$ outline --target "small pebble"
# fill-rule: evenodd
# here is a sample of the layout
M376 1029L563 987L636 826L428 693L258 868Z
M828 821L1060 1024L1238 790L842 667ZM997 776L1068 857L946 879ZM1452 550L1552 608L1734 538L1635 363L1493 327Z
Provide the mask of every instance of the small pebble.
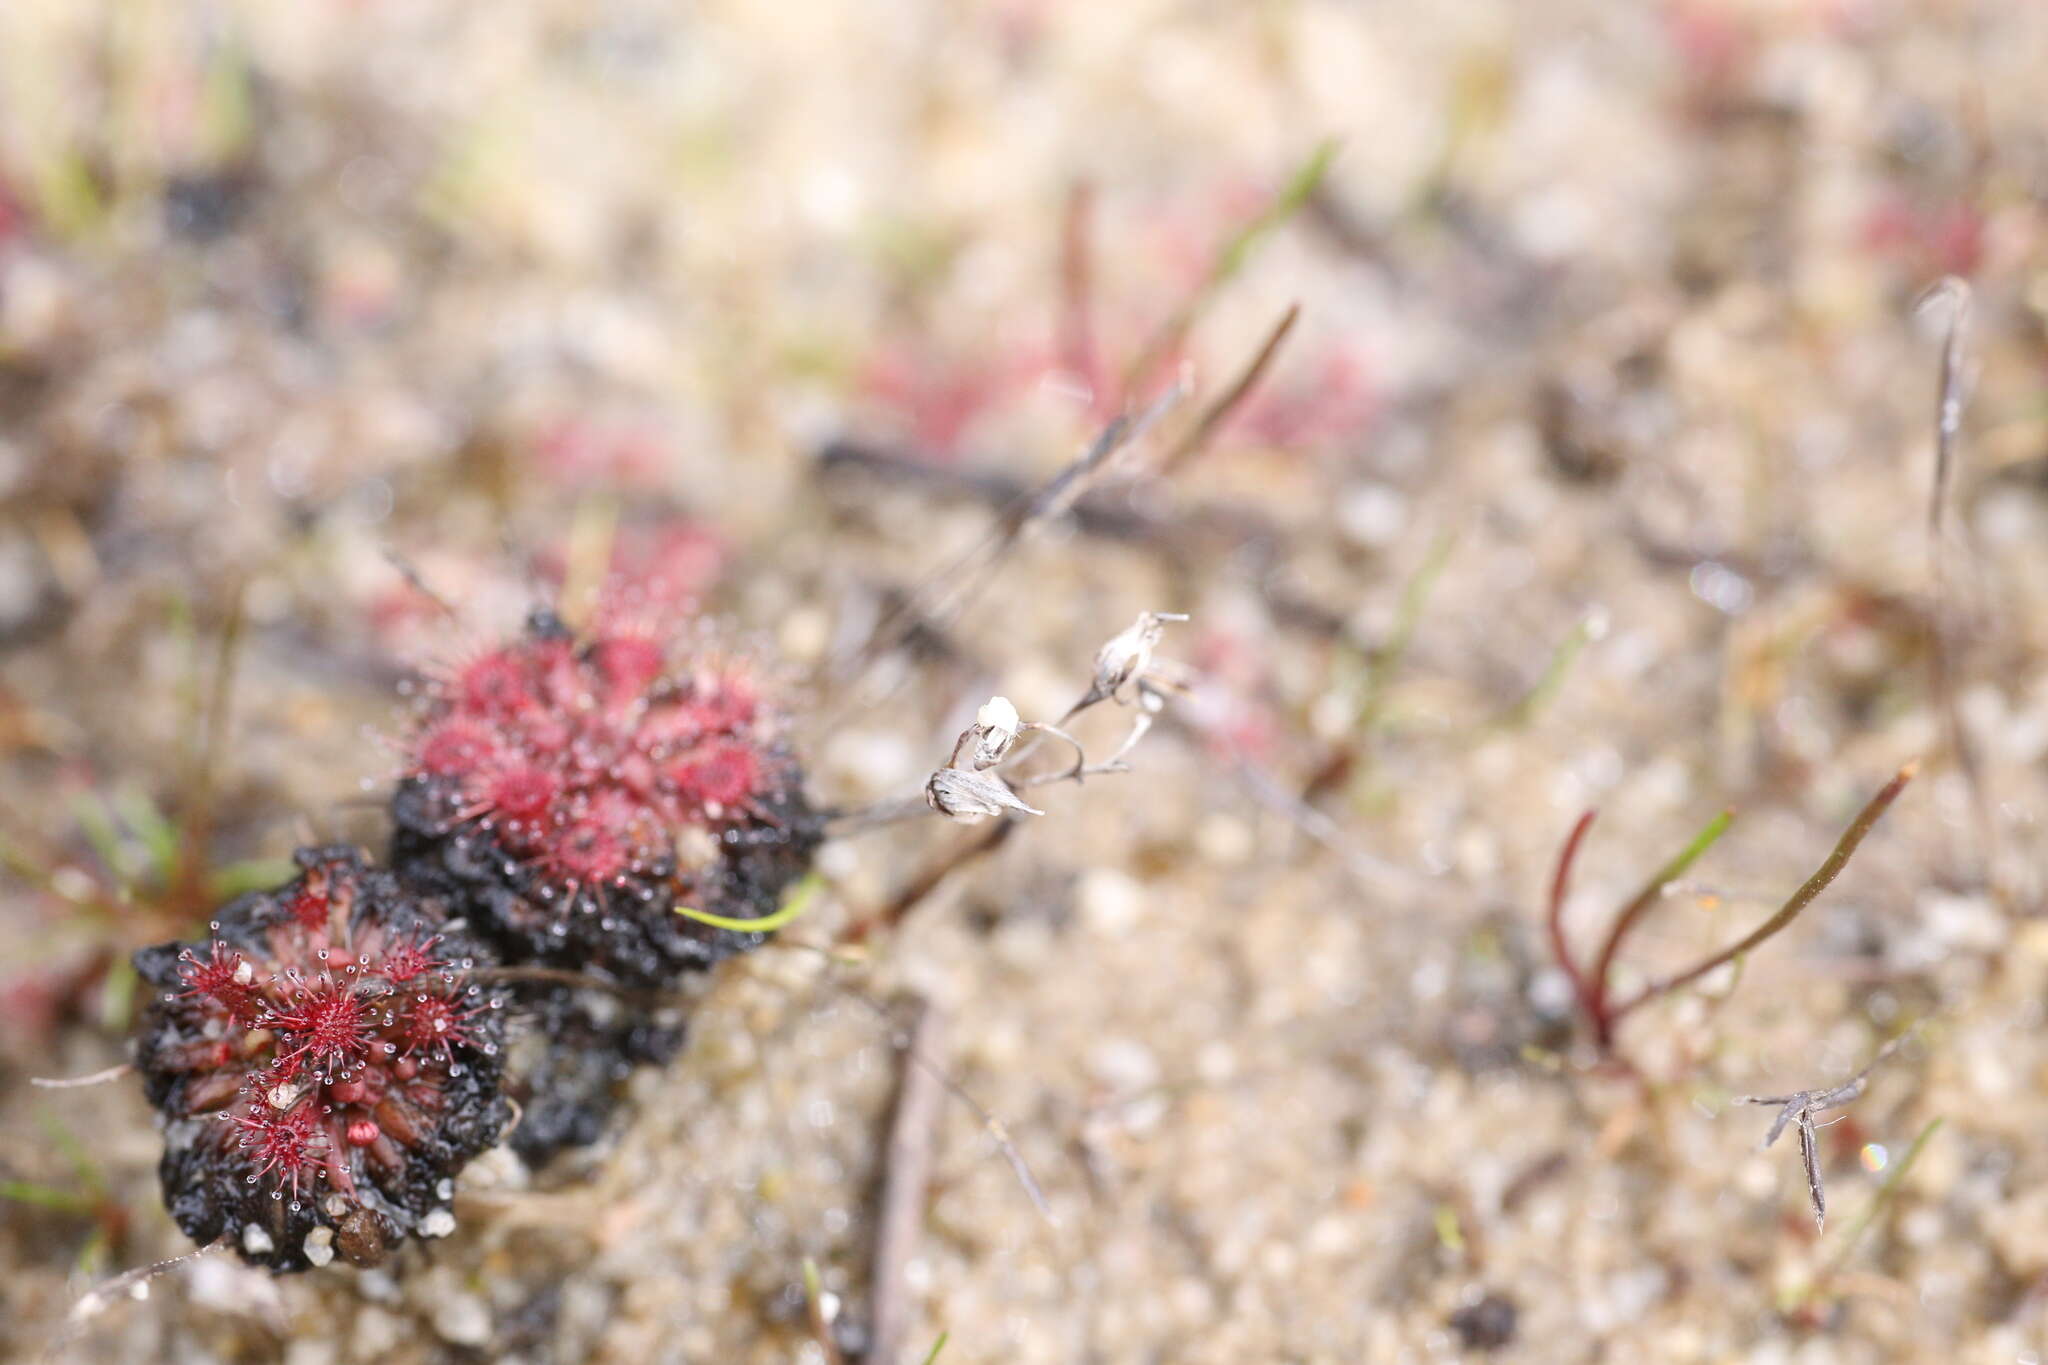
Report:
M1083 920L1095 931L1107 937L1122 937L1136 927L1144 908L1144 891L1137 881L1123 873L1107 869L1094 869L1084 875L1079 885L1077 899Z
M1517 1329L1518 1311L1513 1301L1498 1293L1489 1293L1451 1313L1448 1324L1465 1349L1492 1351L1513 1342Z
M485 1303L473 1293L457 1293L443 1300L434 1311L433 1322L436 1332L445 1340L456 1345L481 1346L490 1341L491 1322Z

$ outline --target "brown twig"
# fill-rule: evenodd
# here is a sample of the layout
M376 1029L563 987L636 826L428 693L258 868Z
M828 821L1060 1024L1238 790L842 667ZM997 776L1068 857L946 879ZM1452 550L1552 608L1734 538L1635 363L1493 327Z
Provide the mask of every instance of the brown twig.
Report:
M871 1341L863 1365L897 1365L911 1319L907 1267L915 1253L923 1227L939 1117L945 1091L932 1067L916 1065L917 1057L933 1061L941 1055L943 1017L931 1002L919 999L908 1031L909 1041L885 1155L871 1273Z
M916 1050L911 1035L901 1028L886 1006L861 991L828 978L828 984L840 994L874 1013L886 1027L893 1047L905 1054L907 1063L928 1070L945 1091L973 1112L1011 1170L1039 1215L1048 1224L1057 1226L1058 1221L1038 1181L1010 1136L1006 1125L947 1071Z
M989 534L928 578L876 624L868 639L840 669L840 681L852 699L859 690L850 686L877 660L899 644L907 628L923 621L942 622L961 610L984 588L1003 560L1033 526L1064 514L1087 490L1119 451L1139 439L1185 396L1185 388L1177 382L1141 413L1113 418L1081 454L1044 485L1006 508Z
M849 926L841 939L850 942L864 941L878 929L892 929L948 879L963 868L997 851L1019 828L1016 820L998 820L973 830L933 856L887 901ZM928 808L919 796L918 808L928 814Z
M1177 556L1214 558L1250 554L1264 564L1272 560L1285 537L1283 530L1240 502L1210 501L1160 508L1153 499L1134 499L1122 484L1085 494L1066 511L1074 530L1082 535ZM917 453L838 436L821 447L813 458L821 478L865 477L950 500L971 501L1003 509L1030 495L1029 486L1005 474L941 464ZM1309 608L1339 623L1343 615L1325 607ZM1333 623L1317 633L1340 633Z
M474 967L467 974L468 979L481 983L526 983L560 985L578 989L600 990L619 998L654 1005L688 1005L693 1001L683 993L655 988L629 986L605 977L564 969L535 966Z
M1349 614L1292 591L1278 574L1287 535L1240 502L1185 503L1166 510L1120 489L1083 496L1069 510L1069 520L1079 534L1152 550L1176 565L1227 560L1244 565L1241 580L1264 601L1276 624L1322 639L1339 639L1359 649L1369 649L1371 644L1357 636ZM998 474L953 468L910 454L839 437L821 448L815 458L821 477L857 475L915 488L935 496L1004 506L1027 494L1020 482Z

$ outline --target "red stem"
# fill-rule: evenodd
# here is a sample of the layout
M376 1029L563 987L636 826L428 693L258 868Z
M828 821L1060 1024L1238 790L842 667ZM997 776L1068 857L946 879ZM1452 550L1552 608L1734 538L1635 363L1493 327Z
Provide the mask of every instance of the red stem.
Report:
M1547 929L1553 954L1571 985L1576 1005L1597 1033L1602 1031L1596 1014L1593 994L1585 977L1570 952L1563 928L1563 912L1573 866L1579 849L1597 813L1589 808L1579 817L1561 850L1552 883L1547 914Z

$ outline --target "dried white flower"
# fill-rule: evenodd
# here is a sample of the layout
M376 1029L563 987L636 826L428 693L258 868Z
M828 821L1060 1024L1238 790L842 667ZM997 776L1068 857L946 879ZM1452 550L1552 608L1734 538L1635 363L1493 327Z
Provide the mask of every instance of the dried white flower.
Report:
M947 766L933 772L925 787L926 800L933 810L960 823L977 823L983 819L1013 811L1034 815L1044 813L1023 802L1001 778L995 775Z
M971 764L976 771L992 768L1006 757L1016 742L1022 725L1021 718L1015 706L1006 697L994 696L977 711L975 723L968 732L973 744Z
M1123 701L1122 690L1132 679L1143 675L1150 666L1153 651L1162 637L1164 623L1189 620L1185 614L1140 612L1132 625L1103 645L1096 656L1094 678L1088 694L1076 709L1107 698Z

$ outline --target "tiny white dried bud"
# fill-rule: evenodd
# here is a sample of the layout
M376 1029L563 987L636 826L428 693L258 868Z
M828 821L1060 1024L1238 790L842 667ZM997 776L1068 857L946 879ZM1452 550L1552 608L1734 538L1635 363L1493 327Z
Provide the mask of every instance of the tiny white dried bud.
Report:
M973 739L972 765L977 771L993 767L1009 753L1018 737L1022 723L1017 709L1006 697L994 696L977 711L975 723L968 733Z
M1148 611L1140 613L1132 625L1103 645L1096 656L1091 695L1092 699L1113 698L1121 701L1120 690L1133 678L1141 675L1150 667L1152 652L1162 637L1164 623L1188 620L1185 614L1156 613Z
M247 958L239 958L232 974L233 981L239 985L247 986L253 981L254 967Z
M1011 811L1040 816L1043 812L1024 803L1001 778L991 774L949 767L934 770L926 785L925 793L928 804L935 811L958 822L970 824Z

